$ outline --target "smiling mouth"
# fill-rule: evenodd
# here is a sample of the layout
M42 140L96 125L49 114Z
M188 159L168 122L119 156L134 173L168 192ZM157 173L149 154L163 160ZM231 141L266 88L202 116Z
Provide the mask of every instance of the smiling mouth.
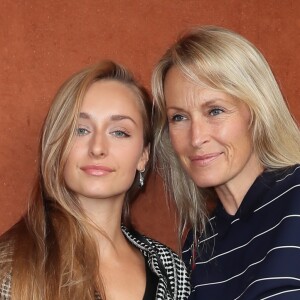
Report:
M110 168L105 166L93 165L89 165L79 168L87 174L93 176L103 176L111 173L112 171L113 173L113 169Z
M216 153L214 153L203 155L197 155L190 157L191 162L197 164L195 165L204 166L210 165L209 164L219 158L222 153L220 152Z

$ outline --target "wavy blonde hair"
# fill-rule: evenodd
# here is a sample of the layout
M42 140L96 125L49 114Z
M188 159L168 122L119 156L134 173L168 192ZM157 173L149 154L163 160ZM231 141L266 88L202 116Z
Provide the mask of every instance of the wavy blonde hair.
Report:
M64 181L63 170L71 148L79 111L84 97L91 84L100 80L116 80L126 85L134 91L137 96L144 125L144 147L148 146L151 141L150 118L151 104L146 90L136 82L131 73L122 66L110 61L104 61L96 65L85 69L74 75L59 89L50 108L42 130L40 149L40 168L36 186L33 192L28 211L20 221L0 238L0 284L7 274L12 274L12 299L29 300L40 300L95 299L95 290L100 294L101 299L105 299L105 291L99 272L99 259L95 239L91 232L91 222L85 214L76 197L67 187ZM135 198L139 190L137 177L127 193L124 206L122 219L123 223L130 225L129 216L129 202Z
M152 89L155 105L155 125L154 154L157 168L162 175L168 195L176 202L180 217L180 234L187 225L193 227L194 231L203 229L207 219L207 211L205 205L206 200L215 196L211 189L201 189L197 187L181 166L179 161L171 145L168 130L168 124L166 116L166 106L164 92L164 81L169 70L174 67L178 68L187 78L196 84L229 94L243 102L249 107L252 117L252 122L251 126L254 148L265 170L271 170L293 165L300 162L300 138L299 129L289 110L270 68L264 57L255 46L238 34L223 28L212 26L205 26L192 29L181 37L163 56L154 70L152 81Z

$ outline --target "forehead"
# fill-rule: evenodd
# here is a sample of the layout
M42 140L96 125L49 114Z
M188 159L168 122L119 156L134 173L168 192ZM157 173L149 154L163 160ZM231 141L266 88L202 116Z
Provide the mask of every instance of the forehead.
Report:
M178 83L184 84L188 83L187 77L185 75L178 67L174 66L172 66L168 71L166 74L165 80L164 83L164 88L166 89L172 87L172 86L175 82Z
M141 101L137 91L136 91L135 87L117 80L103 79L105 80L100 80L93 83L91 85L87 90L83 98L82 107L83 108L89 105L96 105L115 106L120 105L130 108L134 107L139 108L141 107L140 101Z
M239 99L225 92L218 90L214 89L207 84L202 82L199 80L197 83L186 76L181 70L176 67L172 67L169 71L166 76L164 88L165 100L167 109L170 108L198 108L201 106L206 106L215 105L217 106L224 105L227 107L234 107L245 110L250 110L247 104Z
M131 86L116 80L100 80L95 82L88 88L84 97L80 108L79 109L78 116L82 121L83 119L102 122L111 121L118 122L122 120L132 120L139 128L143 128L144 120L141 102L137 93Z
M187 98L191 98L199 94L204 87L205 85L200 83L200 81L196 83L186 76L180 69L176 67L172 67L168 72L165 79L164 86L164 91L165 97L167 101L171 99L173 100L178 99Z
M180 70L176 67L172 67L169 71L166 76L164 87L164 92L167 106L171 104L177 103L184 104L188 106L196 106L202 103L219 99L219 100L231 97L225 93L216 90L211 88L206 84L199 81L197 83L189 78Z

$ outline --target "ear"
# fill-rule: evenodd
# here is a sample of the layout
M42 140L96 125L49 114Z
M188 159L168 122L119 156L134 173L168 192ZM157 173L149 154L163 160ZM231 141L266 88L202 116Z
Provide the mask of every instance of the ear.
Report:
M145 147L144 147L143 151L138 163L137 170L140 171L144 171L147 163L149 159L150 153L150 144L149 144Z

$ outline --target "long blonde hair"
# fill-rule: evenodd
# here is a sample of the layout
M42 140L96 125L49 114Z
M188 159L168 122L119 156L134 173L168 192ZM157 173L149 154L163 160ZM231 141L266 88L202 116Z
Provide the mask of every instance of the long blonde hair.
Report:
M71 148L79 111L86 92L92 83L99 80L115 80L125 84L134 91L137 96L144 125L144 147L148 146L151 141L150 118L151 106L147 91L137 83L130 72L123 67L111 61L104 61L96 65L87 68L72 76L58 91L50 108L42 130L40 149L40 168L36 185L34 189L28 211L20 221L0 238L0 283L7 274L12 274L12 298L21 300L86 299L95 299L95 290L100 294L101 299L105 299L105 292L99 272L99 259L95 240L90 230L91 221L87 218L76 197L66 186L64 181L63 170ZM139 190L138 185L138 180L135 180L126 196L123 212L122 221L129 226L129 202L135 198Z
M162 174L168 195L175 200L180 216L180 233L187 225L192 226L195 230L203 230L207 217L205 203L207 199L215 196L211 189L199 189L184 171L171 145L168 130L168 124L166 116L166 106L164 92L164 80L170 68L176 67L190 80L195 83L219 91L224 92L246 103L251 112L252 118L251 128L254 148L265 170L271 170L289 166L300 162L300 138L299 129L290 112L269 66L262 54L256 49L254 45L238 34L223 28L212 26L205 26L193 29L178 40L163 56L155 68L152 79L152 89L155 105L155 127L154 154L158 171Z

